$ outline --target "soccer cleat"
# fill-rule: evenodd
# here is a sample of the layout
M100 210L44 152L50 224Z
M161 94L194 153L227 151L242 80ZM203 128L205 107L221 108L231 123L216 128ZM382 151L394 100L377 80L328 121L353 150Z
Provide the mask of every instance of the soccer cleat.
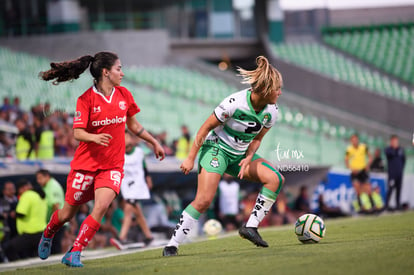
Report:
M126 249L123 242L122 241L115 238L110 238L110 243L118 249L118 250L122 250Z
M163 254L161 255L166 256L176 256L178 255L177 251L178 253L178 248L174 246L166 246L165 248L164 246Z
M53 238L48 238L44 237L44 234L42 234L38 247L38 256L43 260L47 259L51 253L51 249L52 243Z
M143 241L146 247L147 246L149 245L153 242L154 238L152 237L148 238L145 238Z
M257 228L251 227L246 227L244 226L239 229L239 235L243 238L248 240L255 244L257 246L264 247L268 247L268 246L267 242L263 240L259 233L258 234Z
M80 259L81 253L80 251L71 252L72 247L63 257L61 262L66 265L70 267L81 267L85 266L81 263Z

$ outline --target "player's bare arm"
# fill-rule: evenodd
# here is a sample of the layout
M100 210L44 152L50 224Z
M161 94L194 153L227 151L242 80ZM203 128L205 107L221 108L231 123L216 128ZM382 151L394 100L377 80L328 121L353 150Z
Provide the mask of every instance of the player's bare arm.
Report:
M253 139L248 148L246 152L246 157L242 160L240 161L239 166L241 166L238 176L241 179L243 179L244 172L247 166L251 161L254 155L257 151L260 146L262 140L265 135L269 130L271 128L263 128L257 136Z
M108 146L110 141L113 137L109 134L105 133L96 134L88 133L85 129L81 128L75 128L74 131L74 138L79 141L88 142L93 142L100 145L104 146Z
M150 134L146 131L144 127L139 123L135 117L128 117L126 122L129 130L133 133L149 143L153 146L153 150L155 155L157 159L163 160L165 158L165 154L164 150L157 140Z
M210 131L220 125L221 123L216 117L214 114L211 114L203 124L200 128L195 137L189 153L187 157L183 162L180 167L183 173L187 175L193 168L194 166L194 161L196 157L199 150L204 142L207 135Z

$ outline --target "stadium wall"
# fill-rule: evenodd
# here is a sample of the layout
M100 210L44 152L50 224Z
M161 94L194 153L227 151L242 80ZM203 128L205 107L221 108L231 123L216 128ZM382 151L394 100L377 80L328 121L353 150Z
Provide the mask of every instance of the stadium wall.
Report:
M152 30L150 31L114 31L92 32L71 33L51 35L42 35L21 37L5 38L0 39L0 45L4 46L16 51L21 51L49 58L56 61L73 59L86 54L93 54L100 51L112 51L118 53L124 65L150 65L154 66L163 64L169 53L169 39L166 31L158 30Z
M389 7L371 8L351 9L347 9L329 10L329 22L331 26L356 26L361 25L380 24L397 23L410 22L414 22L414 5L409 6L399 6Z

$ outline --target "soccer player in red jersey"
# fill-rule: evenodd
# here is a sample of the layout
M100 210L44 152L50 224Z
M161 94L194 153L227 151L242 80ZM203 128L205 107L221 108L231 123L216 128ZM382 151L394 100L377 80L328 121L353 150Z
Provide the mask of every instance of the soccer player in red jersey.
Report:
M38 254L41 259L47 259L50 254L53 236L61 227L75 215L81 205L91 200L95 200L92 212L84 221L80 227L79 233L71 249L64 256L61 262L71 267L84 267L79 258L81 251L93 237L100 226L101 221L108 208L119 192L123 174L125 147L125 124L132 133L152 144L155 156L163 160L165 156L163 148L143 127L135 118L135 114L140 111L131 94L126 88L120 86L124 73L122 72L120 60L116 54L109 52L99 52L93 56L87 55L72 61L67 61L59 63L51 63L51 69L39 74L44 81L54 80L53 84L76 79L89 67L95 84L78 98L73 125L75 138L80 142L71 164L71 170L67 178L67 184L64 207L54 212L43 234L38 247Z

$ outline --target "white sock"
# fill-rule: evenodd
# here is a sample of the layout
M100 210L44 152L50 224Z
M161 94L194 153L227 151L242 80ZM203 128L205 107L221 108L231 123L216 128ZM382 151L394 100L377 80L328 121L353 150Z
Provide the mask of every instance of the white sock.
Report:
M275 199L270 198L266 196L261 192L261 193L259 193L254 207L249 218L247 224L246 222L246 227L253 227L257 228L259 224L264 218L268 213L271 207L275 201Z
M198 220L199 215L201 214L190 205L182 212L180 219L180 220L177 225L173 235L170 240L167 246L173 246L177 247L182 243L193 228L197 226Z

